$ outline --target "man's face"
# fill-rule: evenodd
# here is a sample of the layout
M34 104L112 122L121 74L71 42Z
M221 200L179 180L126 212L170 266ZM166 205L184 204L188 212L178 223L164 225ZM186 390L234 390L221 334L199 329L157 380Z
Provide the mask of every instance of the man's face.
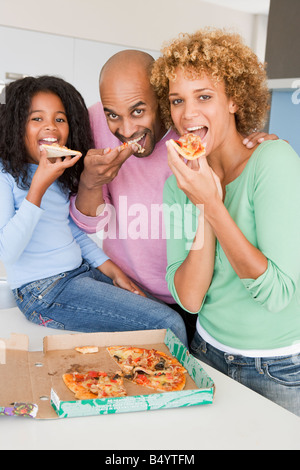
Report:
M109 128L114 135L122 142L128 142L137 141L139 145L146 150L142 153L135 153L135 157L147 157L152 153L156 144L163 136L162 125L159 114L158 102L153 89L149 81L148 77L141 73L124 76L113 76L105 74L100 83L100 91L101 99Z

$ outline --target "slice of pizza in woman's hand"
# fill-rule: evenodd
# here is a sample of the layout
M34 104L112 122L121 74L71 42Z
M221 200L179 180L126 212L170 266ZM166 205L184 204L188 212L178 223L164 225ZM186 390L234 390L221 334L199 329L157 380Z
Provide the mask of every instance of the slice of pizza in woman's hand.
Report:
M77 156L82 155L82 153L78 151L72 150L64 146L61 146L57 144L47 145L49 144L41 144L41 147L47 151L47 158L56 158L70 156Z
M195 160L205 155L206 151L206 148L202 141L200 137L192 133L190 133L183 136L178 140L171 139L170 142L179 154L187 160Z
M121 397L128 396L124 386L123 381L122 373L118 372L109 376L106 372L100 371L91 371L84 374L76 372L63 375L63 380L68 389L74 393L76 399L80 400L105 398L114 397Z

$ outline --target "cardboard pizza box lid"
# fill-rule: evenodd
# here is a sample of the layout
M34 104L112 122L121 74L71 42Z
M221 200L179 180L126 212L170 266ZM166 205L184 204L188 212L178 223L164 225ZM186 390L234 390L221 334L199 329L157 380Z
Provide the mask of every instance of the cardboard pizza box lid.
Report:
M119 369L106 350L107 346L120 345L137 346L160 350L170 354L170 350L166 342L167 337L174 338L172 354L181 361L195 360L170 330L149 330L149 331L105 333L78 333L62 335L53 335L45 337L43 343L43 351L29 352L29 341L27 335L14 334L8 339L0 339L0 414L29 416L39 419L57 419L60 414L60 403L65 403L73 408L68 416L81 416L88 407L86 403L80 408L80 402L74 400L74 395L65 386L62 379L63 374L76 371L81 372L92 370L103 370L109 373L114 373ZM150 394L153 400L159 400L160 393L145 388L131 383L127 383L128 401L126 396L123 402L127 411L136 411L135 398L137 402ZM214 398L214 384L208 376L202 374L203 370L200 375L203 380L203 390L209 392L209 400ZM199 379L197 386L192 376L188 373L185 394L199 393ZM83 355L74 350L81 346L99 346L98 354ZM197 362L193 362L192 371L197 375L197 368L201 369ZM113 406L113 400L121 400L117 398L109 400L109 407ZM181 400L185 400L183 392ZM182 392L171 392L181 394Z

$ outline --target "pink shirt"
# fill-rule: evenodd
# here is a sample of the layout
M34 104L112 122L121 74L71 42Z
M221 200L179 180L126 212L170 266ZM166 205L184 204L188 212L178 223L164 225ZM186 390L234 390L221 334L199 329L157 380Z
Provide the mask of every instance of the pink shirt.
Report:
M162 210L164 185L172 171L168 168L166 141L172 138L179 138L171 129L156 146L153 152L150 156L140 159L132 156L123 164L117 177L110 183L103 187L103 196L106 203L105 211L98 217L88 217L79 212L75 206L75 197L71 202L71 216L79 227L88 233L94 233L104 229L103 240L103 250L124 272L143 288L157 298L167 303L176 303L169 291L165 280L167 263L166 240ZM109 130L104 112L101 103L97 103L89 109L96 148L114 148L120 145L120 141Z

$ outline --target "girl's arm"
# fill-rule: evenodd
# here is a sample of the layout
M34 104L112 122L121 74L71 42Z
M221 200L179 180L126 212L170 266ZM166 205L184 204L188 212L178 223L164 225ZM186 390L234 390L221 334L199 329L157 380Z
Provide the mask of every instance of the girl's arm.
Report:
M34 231L44 211L25 199L16 213L14 202L14 197L13 193L15 184L13 178L6 174L0 172L0 259L8 266L14 264L20 257L30 241Z

